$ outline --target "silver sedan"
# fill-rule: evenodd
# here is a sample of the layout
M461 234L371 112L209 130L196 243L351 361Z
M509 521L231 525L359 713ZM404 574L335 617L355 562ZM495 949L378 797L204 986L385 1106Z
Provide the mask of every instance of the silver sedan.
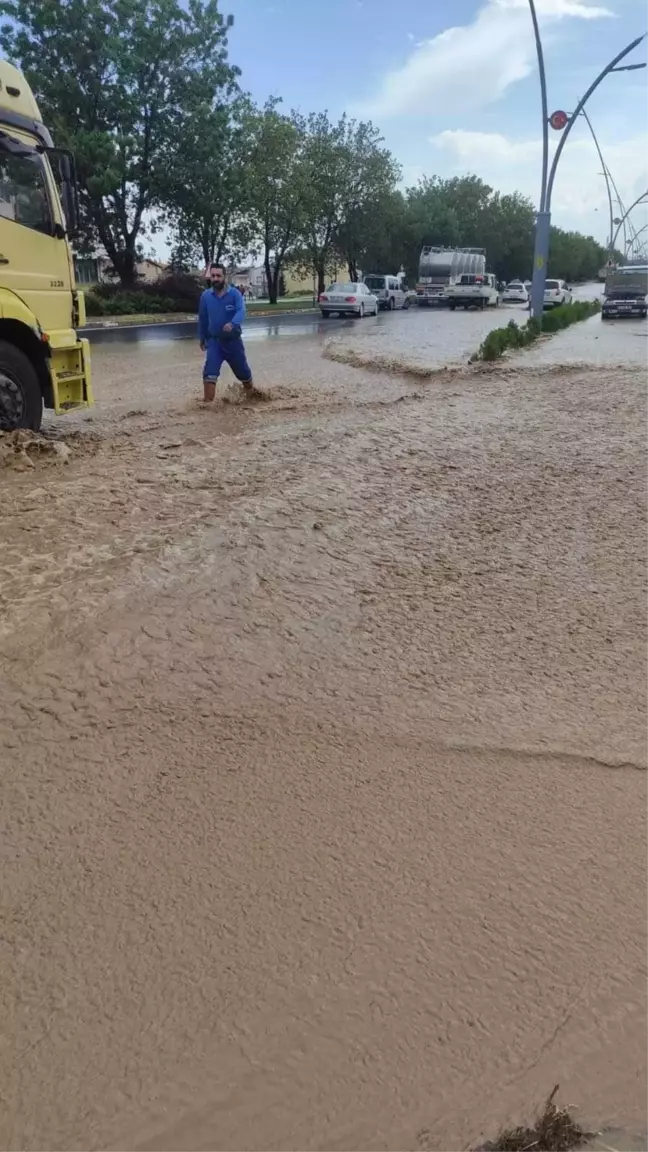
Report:
M379 306L378 298L372 294L364 283L349 283L336 282L320 295L318 301L323 318L327 318L334 312L340 315L348 314L355 315L361 318L366 315L377 315Z

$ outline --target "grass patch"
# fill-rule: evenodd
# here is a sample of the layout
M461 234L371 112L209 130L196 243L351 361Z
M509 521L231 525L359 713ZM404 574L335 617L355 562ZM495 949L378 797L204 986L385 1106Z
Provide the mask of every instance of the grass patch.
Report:
M590 317L600 311L600 301L577 301L568 305L562 305L544 313L540 320L533 318L529 319L525 325L520 326L512 319L506 327L494 329L487 335L477 352L471 357L472 361L493 361L499 358L509 349L518 349L532 344L541 333L554 333Z
M502 1130L494 1141L483 1144L477 1152L543 1152L568 1152L581 1148L591 1140L595 1134L584 1130L576 1123L568 1111L557 1106L553 1101L560 1086L556 1085L546 1101L542 1110L531 1127L522 1126L512 1129Z

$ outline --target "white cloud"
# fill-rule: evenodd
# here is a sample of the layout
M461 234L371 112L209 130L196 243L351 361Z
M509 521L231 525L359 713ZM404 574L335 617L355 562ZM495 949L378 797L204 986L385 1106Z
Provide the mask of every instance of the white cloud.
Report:
M429 115L432 110L447 109L450 98L453 113L481 107L500 98L509 87L529 75L535 65L535 50L527 0L485 0L472 24L448 28L435 37L417 44L403 66L387 74L381 88L374 97L353 109L353 114L380 118L415 113ZM590 20L610 17L614 14L604 6L584 0L535 0L539 20L545 25L567 18Z
M540 139L515 140L501 134L458 129L444 131L429 138L437 157L434 166L437 172L442 166L444 175L474 173L503 193L519 191L538 203L542 143ZM552 206L555 223L592 233L602 240L606 237L608 226L608 200L600 162L593 141L575 130L566 145L557 170ZM602 153L616 183L626 209L648 185L648 138L645 134L622 140L615 138L610 140L600 139ZM643 224L646 210L639 207L632 216L636 226ZM557 138L551 138L551 157L557 145Z

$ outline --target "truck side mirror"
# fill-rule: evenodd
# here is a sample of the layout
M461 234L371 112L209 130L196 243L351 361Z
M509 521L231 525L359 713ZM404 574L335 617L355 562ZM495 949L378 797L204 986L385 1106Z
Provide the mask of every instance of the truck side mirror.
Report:
M66 149L51 148L47 150L49 155L57 158L60 181L60 190L68 236L78 229L78 194L74 161L71 153Z

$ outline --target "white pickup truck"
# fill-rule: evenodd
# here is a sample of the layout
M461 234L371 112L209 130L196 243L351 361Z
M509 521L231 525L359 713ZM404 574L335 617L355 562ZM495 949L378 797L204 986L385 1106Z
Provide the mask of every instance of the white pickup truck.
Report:
M481 274L464 274L458 277L456 282L447 286L444 292L444 297L450 309L454 310L458 307L468 308L474 307L483 309L488 306L498 306L500 301L495 275L488 273Z

